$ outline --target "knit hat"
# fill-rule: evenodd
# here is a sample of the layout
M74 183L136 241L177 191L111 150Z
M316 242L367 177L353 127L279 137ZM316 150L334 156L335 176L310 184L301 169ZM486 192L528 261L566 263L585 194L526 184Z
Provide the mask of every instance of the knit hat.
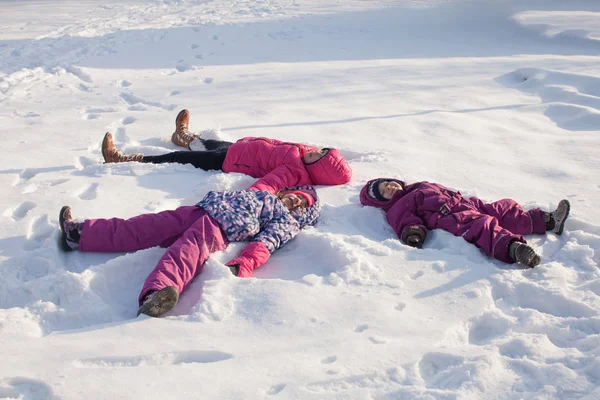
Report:
M337 149L330 148L322 158L315 162L310 164L306 164L305 167L315 185L338 185L348 183L350 180L352 175L352 171L347 161Z
M281 194L300 192L304 196L310 196L314 202L309 206L305 208L297 208L290 211L293 218L300 224L300 228L307 226L314 226L318 221L321 209L318 195L314 187L309 185L300 185L284 189L279 192ZM306 201L310 201L308 197Z
M293 190L295 191L290 191L282 192L282 194L294 194L300 196L301 196L306 199L307 203L307 207L309 207L313 205L315 201L314 197L310 194L307 192L299 190Z
M377 178L367 182L362 188L359 196L361 204L374 207L380 208L387 212L404 194L404 189L406 186L405 182L394 178ZM396 192L392 198L393 199L385 199L379 191L379 184L383 181L391 181L396 182L402 186L403 190Z
M385 178L381 178L381 179L374 180L369 183L367 187L367 192L369 196L380 201L389 201L389 199L386 199L382 194L379 189L379 185L386 180Z

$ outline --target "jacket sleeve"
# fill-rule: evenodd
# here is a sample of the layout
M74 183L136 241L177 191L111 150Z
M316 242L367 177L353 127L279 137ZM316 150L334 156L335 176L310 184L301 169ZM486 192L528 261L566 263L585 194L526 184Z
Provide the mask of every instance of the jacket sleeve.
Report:
M400 240L406 243L405 241L411 230L418 229L422 230L422 241L425 241L428 231L421 217L417 213L417 202L418 196L423 196L418 190L407 194L396 203L392 207L387 213L387 220Z
M272 171L258 180L247 189L250 190L262 190L274 194L287 187L291 187L296 186L300 179L300 174L295 169L295 168L289 165L282 165Z
M283 246L297 235L300 231L300 226L288 212L272 219L266 225L254 238L252 242L247 245L240 256L226 263L226 265L231 265L238 264L240 267L238 277L250 277L254 269L259 267L265 263L269 258L271 253Z

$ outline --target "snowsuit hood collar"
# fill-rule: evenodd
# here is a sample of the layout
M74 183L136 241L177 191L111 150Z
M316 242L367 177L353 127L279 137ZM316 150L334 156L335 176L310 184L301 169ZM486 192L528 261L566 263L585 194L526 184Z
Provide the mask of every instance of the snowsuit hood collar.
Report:
M318 221L320 215L321 205L316 191L314 187L309 185L300 185L289 188L286 188L280 191L280 193L300 191L309 194L314 199L314 203L310 206L306 208L300 208L293 210L290 212L293 217L300 225L301 229L307 226L314 226Z
M338 185L348 183L352 176L352 171L347 161L338 150L331 148L322 158L315 162L310 164L305 164L305 167L310 176L313 183L317 185Z
M380 208L387 212L398 200L404 196L405 192L406 184L402 181L397 179L391 178L378 178L368 181L366 184L361 190L360 195L360 200L363 205L375 207ZM395 193L392 199L383 201L384 200L378 200L370 190L371 189L371 185L381 180L392 181L397 182L402 185L403 189Z

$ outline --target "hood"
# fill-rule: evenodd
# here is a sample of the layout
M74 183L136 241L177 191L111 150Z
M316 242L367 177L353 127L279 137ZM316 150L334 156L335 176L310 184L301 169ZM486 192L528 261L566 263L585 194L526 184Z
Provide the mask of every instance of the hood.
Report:
M285 188L279 192L289 192L300 191L308 193L314 199L314 203L311 206L304 209L296 209L290 212L294 218L300 225L301 229L307 226L314 226L318 221L320 214L321 208L317 193L314 187L309 185L300 185L289 188Z
M305 167L310 176L313 183L317 185L338 185L348 183L350 180L352 175L352 171L347 161L346 160L337 149L330 149L325 156L313 163L305 165Z
M404 189L407 185L402 181L397 179L391 178L378 178L368 181L367 184L361 189L360 196L360 203L366 206L370 206L380 208L386 211L399 199L404 195L405 191L403 190L397 192L390 200L386 201L382 201L377 199L369 194L369 186L374 182L382 179L390 181L394 181L400 183Z

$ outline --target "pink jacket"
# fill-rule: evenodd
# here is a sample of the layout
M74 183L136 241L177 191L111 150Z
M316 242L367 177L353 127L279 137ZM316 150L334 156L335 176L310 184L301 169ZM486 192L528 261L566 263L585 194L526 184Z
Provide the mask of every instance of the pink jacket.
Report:
M310 164L304 164L302 157L305 153L318 150L316 147L261 137L246 137L233 144L229 148L222 168L224 172L240 172L260 179L248 188L276 193L284 188L300 185L337 185L346 183L350 181L352 173L351 169L344 157L335 149L330 149L328 153L317 162Z

